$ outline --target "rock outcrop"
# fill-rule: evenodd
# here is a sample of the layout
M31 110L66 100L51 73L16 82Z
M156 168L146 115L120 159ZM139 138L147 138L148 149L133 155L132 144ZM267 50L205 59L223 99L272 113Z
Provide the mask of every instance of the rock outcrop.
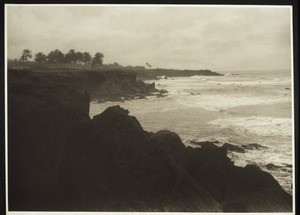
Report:
M9 76L8 93L8 168L9 210L48 210L57 204L56 200L59 195L58 184L58 170L60 161L66 142L66 133L72 133L73 129L83 122L90 120L89 115L89 96L86 90L76 87L57 84L39 84L32 76L25 76L21 73L19 78L26 81L18 82L18 78Z
M68 70L64 71L60 70L44 70L40 71L22 70L9 70L8 73L11 78L11 81L23 85L24 83L31 84L60 84L68 86L75 86L87 90L91 100L95 100L100 102L129 100L139 98L145 98L145 96L165 95L167 92L163 90L159 90L155 88L155 83L146 83L141 80L136 80L136 73L131 71L116 70L110 71L92 71L88 70L84 71L78 71Z
M102 113L90 119L88 115L90 99L87 90L74 85L51 81L41 81L41 77L22 74L10 74L8 90L8 184L9 210L26 211L78 211L193 211L212 212L227 211L234 212L238 211L247 212L290 212L292 208L292 197L285 192L271 175L254 166L249 165L244 168L234 166L233 162L227 157L227 149L208 142L201 144L201 148L185 147L180 138L177 134L166 130L153 133L146 132L135 117L129 115L128 111L118 106L110 107Z
M143 129L135 117L130 116L127 111L118 106L110 107L101 114L93 118L84 137L77 136L68 142L63 159L60 177L62 182L61 187L66 195L65 199L71 200L69 204L71 209L92 210L96 204L98 209L108 211L211 211L223 210L227 212L282 212L291 210L291 197L284 191L273 177L256 166L249 165L244 168L234 166L233 162L227 157L227 147L219 147L209 142L202 143L200 148L185 147L179 136L175 133L165 130L150 134ZM71 207L76 204L76 208Z
M245 153L245 152L244 148L243 148L239 146L227 143L224 143L222 146L222 148L224 148L229 151L233 151L239 153Z
M152 139L149 133L144 130L134 116L129 116L127 111L118 106L110 107L101 114L94 117L88 125L89 129L83 137L77 137L71 139L66 148L60 171L61 187L65 196L69 201L66 209L95 210L95 205L99 210L110 211L221 211L221 205L213 199L209 193L204 189L179 166L170 160L167 154L162 150L152 143Z
M249 144L241 145L242 148L249 150L258 150L267 149L268 147L260 145L256 143L251 143Z

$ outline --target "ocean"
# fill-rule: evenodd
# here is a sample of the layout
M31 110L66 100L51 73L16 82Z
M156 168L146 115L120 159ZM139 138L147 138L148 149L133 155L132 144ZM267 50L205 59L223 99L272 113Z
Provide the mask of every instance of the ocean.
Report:
M224 73L224 76L203 76L181 77L162 79L155 81L157 88L169 91L166 97L157 98L151 95L145 99L133 100L122 102L109 102L103 103L91 102L90 109L90 117L99 114L109 106L118 105L129 110L130 114L137 118L145 130L153 132L164 129L170 130L179 134L184 144L194 147L199 147L193 142L202 141L216 141L238 145L255 143L265 147L258 149L248 150L244 153L229 152L228 156L238 166L244 166L248 164L255 164L275 177L279 183L288 193L292 194L293 146L292 91L290 71L253 71L245 72Z

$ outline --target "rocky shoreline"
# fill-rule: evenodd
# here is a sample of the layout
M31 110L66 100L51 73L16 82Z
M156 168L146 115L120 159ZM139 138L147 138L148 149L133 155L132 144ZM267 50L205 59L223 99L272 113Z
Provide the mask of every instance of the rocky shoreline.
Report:
M122 77L117 75L105 80L102 75L91 73L88 79L83 74L78 73L67 76L63 74L49 74L17 73L11 72L8 77L8 179L9 210L24 211L124 211L225 212L292 212L292 197L282 189L273 176L254 165L248 165L244 168L236 166L227 156L227 150L251 150L259 145L249 145L239 148L229 145L217 147L217 143L208 142L200 143L200 148L186 147L176 133L165 130L154 133L145 131L135 117L129 115L128 111L118 106L110 107L92 119L89 116L89 104L91 99L108 92L114 86L114 92L121 89L120 85L112 85L126 77L124 84L135 80L134 76L126 74Z
M215 72L212 71L207 69L203 70L184 70L166 69L146 69L148 70L143 70L137 71L137 78L143 80L155 80L163 78L164 79L175 77L189 77L198 75L199 76L223 76L223 74Z
M148 96L152 96L161 97L166 96L168 92L165 90L160 90L155 87L155 82L147 83L141 80L137 80L137 73L133 71L124 71L120 70L102 71L80 70L17 70L11 69L7 72L11 80L16 84L24 85L25 84L41 85L58 84L77 87L87 90L91 100L98 102L105 102L110 101L112 102L136 99L144 99Z

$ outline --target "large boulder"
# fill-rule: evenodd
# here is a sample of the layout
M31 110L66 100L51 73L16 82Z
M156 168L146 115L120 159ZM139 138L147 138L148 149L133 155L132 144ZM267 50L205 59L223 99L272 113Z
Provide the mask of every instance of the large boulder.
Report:
M227 150L233 150L231 146L227 144L220 147L211 142L202 142L197 144L202 148L182 147L181 140L175 133L167 131L160 131L151 135L157 146L168 154L172 158L172 162L186 170L191 177L200 185L206 189L213 197L217 201L222 204L224 212L287 212L292 210L292 197L282 189L272 175L263 171L258 167L254 165L248 165L244 168L235 166L233 162L227 157Z
M221 211L221 205L211 198L210 194L208 193L191 178L187 173L170 161L169 157L164 152L154 145L148 132L144 131L136 118L128 115L128 111L118 106L110 107L101 114L94 117L90 124L88 131L84 137L71 137L68 145L65 150L64 158L61 165L60 177L61 181L61 188L64 192L65 198L69 200L69 204L67 204L65 209L74 210L94 210L117 211Z
M189 149L186 156L188 161L189 161L187 167L191 176L211 193L217 201L223 205L223 210L226 212L288 212L292 210L292 198L289 194L285 192L272 175L263 171L258 167L254 165L249 165L243 168L235 166L226 155L226 149L223 147L203 147L199 149Z

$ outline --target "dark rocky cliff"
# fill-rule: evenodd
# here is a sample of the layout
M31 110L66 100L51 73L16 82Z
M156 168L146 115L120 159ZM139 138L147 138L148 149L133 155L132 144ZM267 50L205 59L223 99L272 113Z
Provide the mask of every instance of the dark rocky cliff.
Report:
M283 190L272 176L255 166L248 166L244 168L234 166L227 156L226 148L220 148L211 143L201 144L201 148L195 148L185 147L177 134L167 131L160 131L152 134L144 131L139 122L125 110L117 106L109 108L92 119L88 117L89 107L89 99L88 91L71 84L65 84L54 81L41 81L41 77L37 77L31 74L17 73L9 76L8 97L8 162L9 210L57 211L61 210L102 211L203 211L284 212L290 212L292 208L292 198Z
M64 147L66 143L66 134L72 132L73 128L85 121L89 121L89 97L86 90L75 87L58 84L32 84L35 80L31 77L26 77L27 81L22 84L13 83L16 79L9 83L8 90L8 168L9 209L13 210L45 210L54 206L59 193L58 186L58 169Z
M61 70L43 70L39 71L25 70L11 70L8 71L8 76L11 77L9 81L13 84L24 84L24 83L37 85L46 84L59 84L78 87L87 90L91 100L106 101L118 101L125 97L128 99L132 99L138 96L142 97L150 95L154 93L158 94L165 91L161 91L155 88L155 83L149 84L140 80L136 81L136 73L131 71L114 70L110 71L89 71L71 70L67 71Z
M180 165L170 160L168 155L162 150L154 145L150 134L143 129L135 117L129 116L127 111L117 106L109 108L99 115L94 117L89 124L85 125L90 129L81 136L72 137L66 146L60 171L61 187L65 196L69 201L66 209L94 210L96 205L98 210L111 211L214 211L221 211L221 205L213 199L209 193L191 177L187 173Z

